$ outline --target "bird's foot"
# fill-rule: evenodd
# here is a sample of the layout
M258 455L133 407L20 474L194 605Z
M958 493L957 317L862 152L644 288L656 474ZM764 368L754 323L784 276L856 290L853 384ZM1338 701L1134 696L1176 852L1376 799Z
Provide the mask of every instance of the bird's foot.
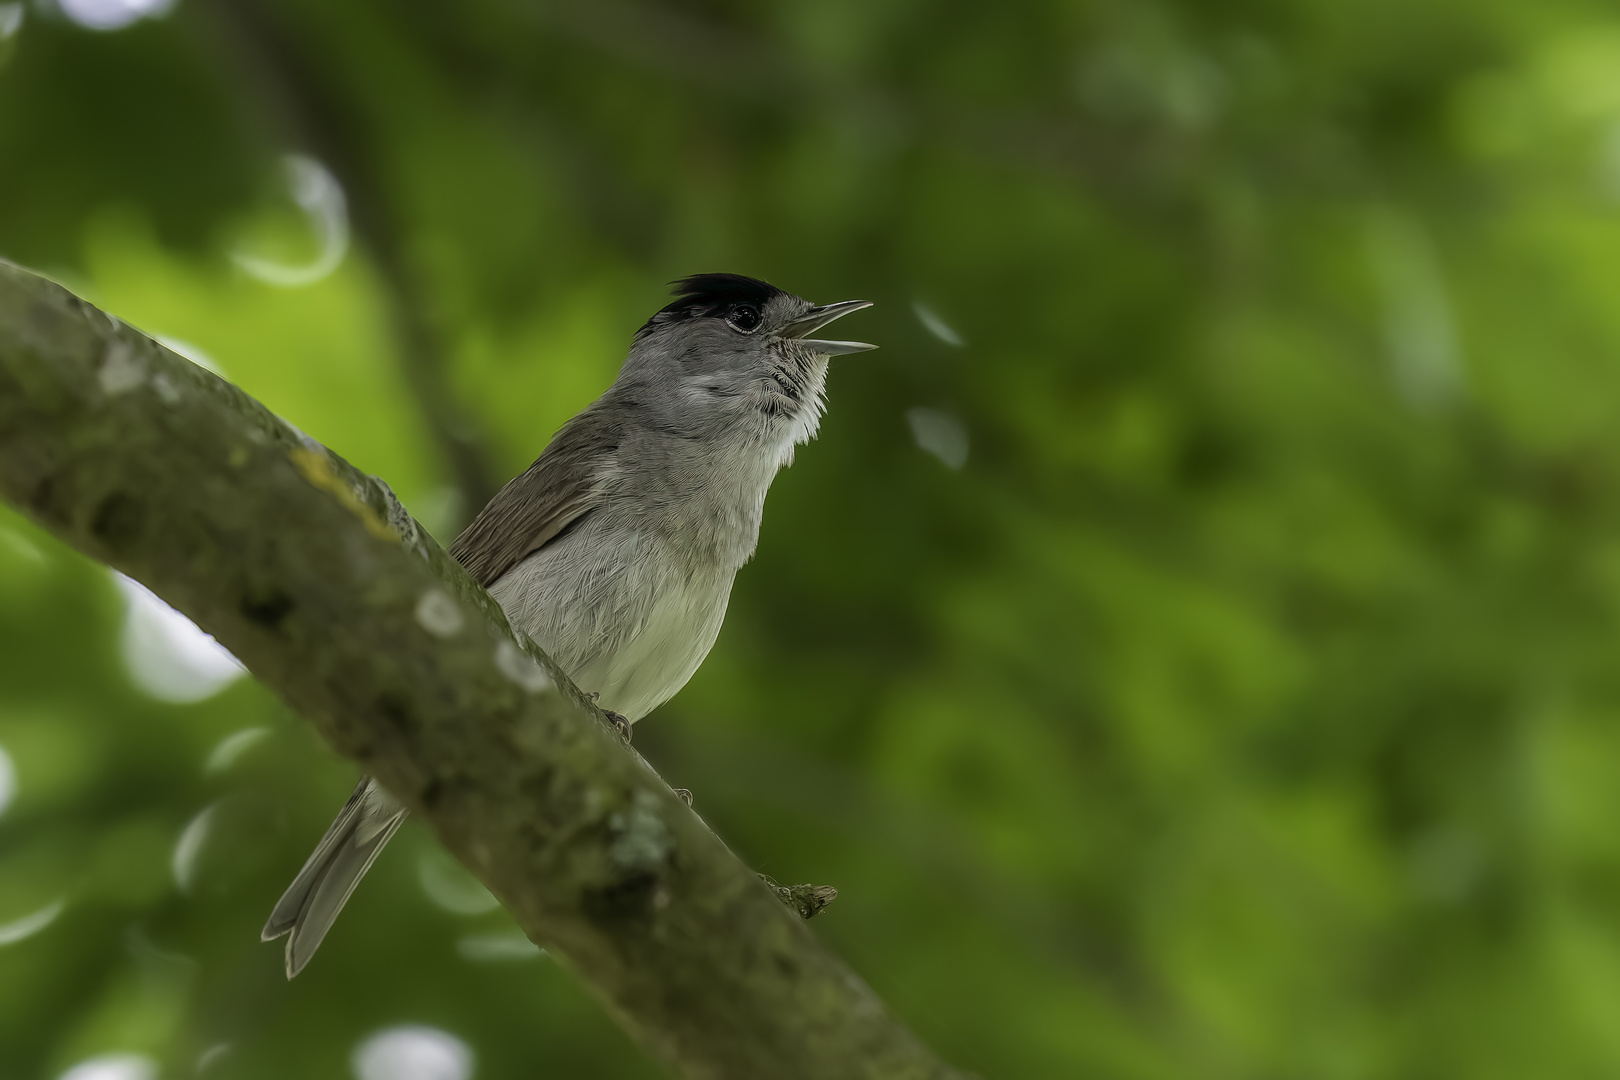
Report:
M689 789L681 788L673 788L674 793L690 808L693 804L693 797L692 793Z
M630 746L632 739L631 734L632 722L622 715L611 710L602 709L603 714L615 728L625 744ZM600 699L600 691L589 693L590 700L594 703L598 703Z

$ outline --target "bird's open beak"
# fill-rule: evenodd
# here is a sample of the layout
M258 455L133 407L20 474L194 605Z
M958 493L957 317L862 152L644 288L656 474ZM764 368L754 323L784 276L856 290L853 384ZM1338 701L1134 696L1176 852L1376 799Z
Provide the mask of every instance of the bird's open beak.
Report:
M794 339L816 352L828 356L862 352L876 349L876 345L861 342L811 339L806 336L847 314L872 306L871 301L855 300L813 307L800 318L782 329L777 336L787 339Z

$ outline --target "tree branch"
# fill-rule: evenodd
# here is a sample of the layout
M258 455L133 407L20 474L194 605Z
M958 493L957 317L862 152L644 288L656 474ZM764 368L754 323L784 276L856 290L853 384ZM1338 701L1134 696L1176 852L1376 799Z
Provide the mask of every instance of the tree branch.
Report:
M890 1015L864 983L813 936L636 755L627 752L599 714L532 644L514 638L498 606L408 516L382 485L294 430L246 395L42 278L0 261L0 494L71 545L142 581L217 637L343 753L380 779L493 891L529 936L564 962L647 1049L693 1078L943 1078L957 1076Z

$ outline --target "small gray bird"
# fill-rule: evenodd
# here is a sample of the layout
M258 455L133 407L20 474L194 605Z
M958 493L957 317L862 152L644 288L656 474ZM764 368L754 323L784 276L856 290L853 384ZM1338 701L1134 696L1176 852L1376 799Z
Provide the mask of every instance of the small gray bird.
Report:
M873 350L872 344L809 338L810 333L871 303L853 301L817 306L756 279L730 274L702 274L675 282L675 299L638 330L618 377L605 394L562 427L534 464L500 491L451 545L450 553L500 602L513 627L526 633L627 728L676 693L708 655L720 629L735 574L756 548L766 491L775 475L818 430L829 356ZM271 915L261 935L266 942L287 934L286 973L292 978L306 965L363 875L405 818L405 808L372 780L364 777Z

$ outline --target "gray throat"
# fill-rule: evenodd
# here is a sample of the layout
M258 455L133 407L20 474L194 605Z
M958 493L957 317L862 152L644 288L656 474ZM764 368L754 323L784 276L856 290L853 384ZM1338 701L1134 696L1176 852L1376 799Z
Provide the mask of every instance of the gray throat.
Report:
M625 516L619 520L668 538L674 551L690 565L735 573L752 555L757 545L766 494L776 474L793 460L795 447L815 437L822 414L828 360L784 341L772 371L742 388L688 375L680 385L651 387L637 382L615 384L599 405L646 414L647 423L633 426L606 478L605 492ZM699 395L725 399L724 410L682 408Z

